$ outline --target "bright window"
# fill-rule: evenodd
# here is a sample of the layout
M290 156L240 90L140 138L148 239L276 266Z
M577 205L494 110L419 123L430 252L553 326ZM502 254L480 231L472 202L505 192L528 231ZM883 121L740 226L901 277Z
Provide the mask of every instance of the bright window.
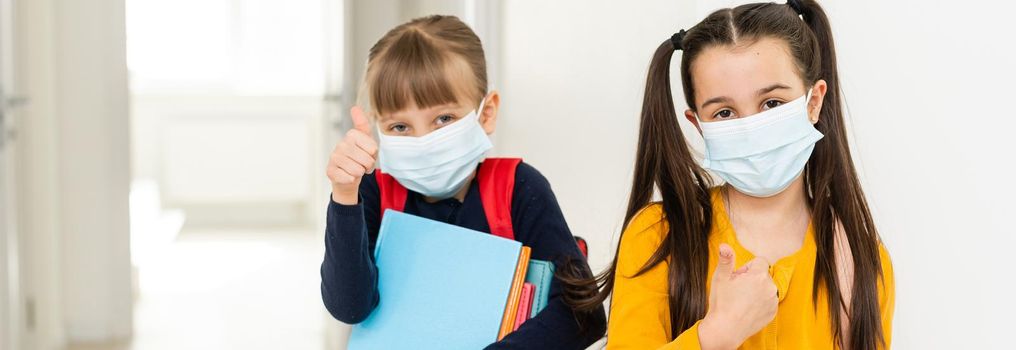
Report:
M326 25L326 21L340 19L342 14L333 13L338 7L328 6L330 0L127 0L128 65L131 75L132 88L135 93L269 95L314 95L323 93L326 66L341 67L340 57L326 57L327 45L341 45L341 42L325 42L342 36L326 32L326 28L342 28L335 25Z

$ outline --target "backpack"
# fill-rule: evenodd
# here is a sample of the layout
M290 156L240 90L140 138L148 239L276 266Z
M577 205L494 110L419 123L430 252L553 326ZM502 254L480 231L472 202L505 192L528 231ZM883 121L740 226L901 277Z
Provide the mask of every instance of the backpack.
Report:
M492 234L507 239L515 240L511 217L511 208L515 179L516 169L523 159L517 158L487 158L480 165L476 175L482 204ZM393 177L378 170L375 174L379 190L380 204L380 210L382 218L386 209L392 209L400 212L404 210L408 195L408 190ZM588 254L585 240L575 235L575 239L584 257Z

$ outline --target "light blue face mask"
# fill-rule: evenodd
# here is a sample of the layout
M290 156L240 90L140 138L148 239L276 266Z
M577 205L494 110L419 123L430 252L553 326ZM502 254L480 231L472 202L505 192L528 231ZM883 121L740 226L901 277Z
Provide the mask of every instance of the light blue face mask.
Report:
M459 120L420 137L379 135L379 166L381 170L391 175L402 185L408 189L429 197L442 199L454 196L462 187L492 146L490 139L479 123L478 114L483 108L483 100L478 108Z
M713 172L742 193L756 197L770 197L783 191L801 174L813 150L815 143L824 137L809 120L807 110L807 103L810 98L810 89L808 94L786 104L746 117L730 120L699 123L705 143L706 152L703 167Z

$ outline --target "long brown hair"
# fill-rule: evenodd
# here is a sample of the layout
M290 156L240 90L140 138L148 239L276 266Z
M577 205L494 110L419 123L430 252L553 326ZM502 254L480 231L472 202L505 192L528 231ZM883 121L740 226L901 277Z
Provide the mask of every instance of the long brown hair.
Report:
M886 346L882 331L877 284L882 275L879 248L880 240L853 164L846 137L833 39L828 18L820 6L813 0L799 0L792 6L770 3L756 3L716 11L675 40L683 51L681 74L685 97L690 109L696 110L690 65L704 49L717 45L735 45L765 38L776 38L787 42L801 77L808 87L820 79L827 81L828 89L816 127L825 137L817 143L805 170L805 184L817 245L813 300L822 292L827 293L833 334L836 342L842 345L841 325L844 321L840 311L846 306L838 281L835 250L836 225L840 222L850 248L854 269L851 300L846 316L849 326L849 348L854 349L873 349ZM659 247L635 276L640 275L661 263L668 262L671 334L675 337L705 316L707 304L706 286L709 256L708 238L712 226L711 181L705 170L694 160L679 126L670 88L670 66L676 43L669 39L659 45L650 64L643 103L633 182L625 217L625 230L638 211L650 204L655 190L659 191L668 231ZM587 293L566 296L567 301L579 308L594 308L608 298L613 288L618 263L616 252L611 267L592 280L586 280ZM583 281L575 279L567 282L579 284Z

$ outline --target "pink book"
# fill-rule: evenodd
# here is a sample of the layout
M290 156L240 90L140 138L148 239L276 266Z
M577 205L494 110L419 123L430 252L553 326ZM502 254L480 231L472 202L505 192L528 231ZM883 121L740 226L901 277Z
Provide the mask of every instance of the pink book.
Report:
M513 330L517 330L525 321L529 319L534 295L535 286L530 283L524 283L520 297L519 306Z

